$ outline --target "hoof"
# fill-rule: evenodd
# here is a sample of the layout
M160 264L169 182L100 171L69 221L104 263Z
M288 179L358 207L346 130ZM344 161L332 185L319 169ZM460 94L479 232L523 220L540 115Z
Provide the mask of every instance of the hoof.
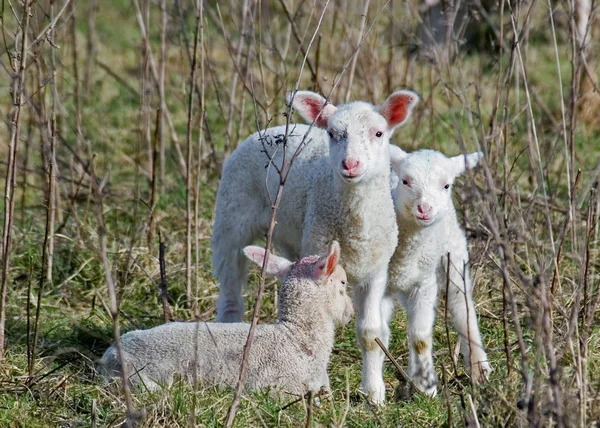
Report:
M385 404L385 385L382 384L381 386L368 390L362 385L359 391L366 399L369 403L375 406L379 407L383 407Z
M491 374L493 370L492 366L490 365L488 361L483 361L475 363L471 366L471 378L475 384L482 384L488 381Z

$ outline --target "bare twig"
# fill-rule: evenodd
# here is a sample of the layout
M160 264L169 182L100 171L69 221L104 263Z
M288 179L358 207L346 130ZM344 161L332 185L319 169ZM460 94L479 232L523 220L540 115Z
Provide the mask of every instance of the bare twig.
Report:
M98 180L92 168L92 183L94 196L96 204L96 210L98 226L98 234L100 255L104 271L104 275L109 296L110 302L110 313L113 323L115 346L120 364L121 368L121 381L123 393L125 399L127 412L127 426L133 426L136 418L135 412L129 386L129 371L125 359L125 355L120 340L119 311L115 284L112 275L112 271L108 255L106 232L104 221L102 187L98 185Z
M418 395L423 393L418 389L414 383L389 351L386 346L382 343L380 339L376 337L375 340L378 345L403 378L410 386L412 391L416 392Z
M12 233L12 224L14 209L14 197L17 149L20 136L23 91L25 87L25 74L28 48L27 41L32 5L32 0L25 0L23 7L22 24L20 36L20 59L14 58L13 68L18 71L13 81L13 108L10 115L11 120L8 167L6 172L5 189L4 222L2 244L0 251L2 255L2 267L0 283L0 363L4 359L5 339L6 299L7 301L10 248Z
M166 323L172 320L172 315L170 306L168 300L167 280L166 276L165 257L165 246L159 228L159 255L160 277L160 293L162 305L163 313L163 321Z
M351 94L354 75L359 51L358 48L352 58L352 62L350 68L347 90L346 89L345 103L349 102ZM370 0L366 0L364 3L364 7L361 16L361 24L360 26L358 42L362 40L365 29Z
M196 14L194 36L194 44L190 75L190 88L188 98L187 133L186 145L187 149L186 202L186 292L188 307L193 309L195 306L192 290L192 239L193 211L192 207L194 190L193 185L193 179L194 167L193 162L194 156L194 152L192 140L193 115L194 95L196 88L196 80L197 60L201 17L200 16L200 0L198 0L196 6Z
M150 70L154 81L158 85L160 80L155 61L152 52L148 37L147 29L141 11L138 0L134 0L134 4L136 9L136 15L148 55ZM171 138L177 153L182 174L185 178L187 174L187 164L183 155L171 115L167 105L165 104L160 106L165 115L171 134Z
M71 0L65 0L63 6L59 12L44 29L38 35L28 47L26 51L30 51L39 41L42 41L42 38L47 36L47 34L53 30L56 24L69 5Z

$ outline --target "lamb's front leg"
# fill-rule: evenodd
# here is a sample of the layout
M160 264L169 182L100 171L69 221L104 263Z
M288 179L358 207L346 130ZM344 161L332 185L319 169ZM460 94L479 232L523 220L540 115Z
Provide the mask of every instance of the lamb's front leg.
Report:
M383 371L384 353L374 339L379 338L385 346L388 346L389 338L389 321L393 305L390 299L384 299L387 279L387 268L373 276L369 284L358 284L355 288L355 303L357 311L357 321L356 326L357 338L362 354L362 376L361 389L372 403L380 405L385 402L385 385L383 379Z
M309 382L307 386L309 391L326 395L330 394L330 384L329 377L327 371L327 366L323 369L319 369L315 374L314 378Z
M477 384L487 381L493 369L489 363L481 338L472 295L472 284L468 269L468 258L461 256L461 252L450 255L451 263L450 270L450 282L447 299L448 305L453 321L454 326L459 336L461 345L461 352L473 380ZM447 271L447 257L443 264L445 273Z
M433 328L435 319L437 289L436 278L432 276L423 281L419 286L401 295L400 300L407 312L408 320L409 364L408 374L415 385L419 390L433 397L437 394L437 378L433 362L432 345Z

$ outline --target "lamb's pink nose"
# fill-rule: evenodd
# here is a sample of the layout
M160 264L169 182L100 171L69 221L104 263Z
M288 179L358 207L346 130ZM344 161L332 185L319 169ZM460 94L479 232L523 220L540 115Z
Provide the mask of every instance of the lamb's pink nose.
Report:
M358 167L360 163L358 159L352 158L346 158L342 163L343 168L349 172Z
M428 214L431 212L432 208L428 203L424 202L423 202L417 206L418 212L421 214Z

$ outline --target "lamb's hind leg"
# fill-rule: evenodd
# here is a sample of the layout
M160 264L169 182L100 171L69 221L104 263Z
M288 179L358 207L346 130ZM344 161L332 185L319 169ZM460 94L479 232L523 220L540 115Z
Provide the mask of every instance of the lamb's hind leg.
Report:
M419 390L431 396L435 396L437 392L437 379L433 362L432 345L433 328L435 316L437 288L435 278L428 278L419 287L401 295L400 299L407 312L408 320L409 364L409 376Z
M242 221L235 221L242 219L236 218L235 213L220 213L218 209L213 231L212 246L213 253L212 260L215 275L219 282L220 289L217 304L217 322L238 322L242 320L245 308L242 293L247 284L248 262L242 251L244 247L251 244L253 240L252 225Z
M468 259L458 256L461 254L451 254L450 279L450 284L447 297L448 307L451 313L454 326L460 338L461 350L470 373L475 383L485 382L492 370L482 342L472 295L472 284L466 263ZM444 271L447 272L447 258L444 262Z

